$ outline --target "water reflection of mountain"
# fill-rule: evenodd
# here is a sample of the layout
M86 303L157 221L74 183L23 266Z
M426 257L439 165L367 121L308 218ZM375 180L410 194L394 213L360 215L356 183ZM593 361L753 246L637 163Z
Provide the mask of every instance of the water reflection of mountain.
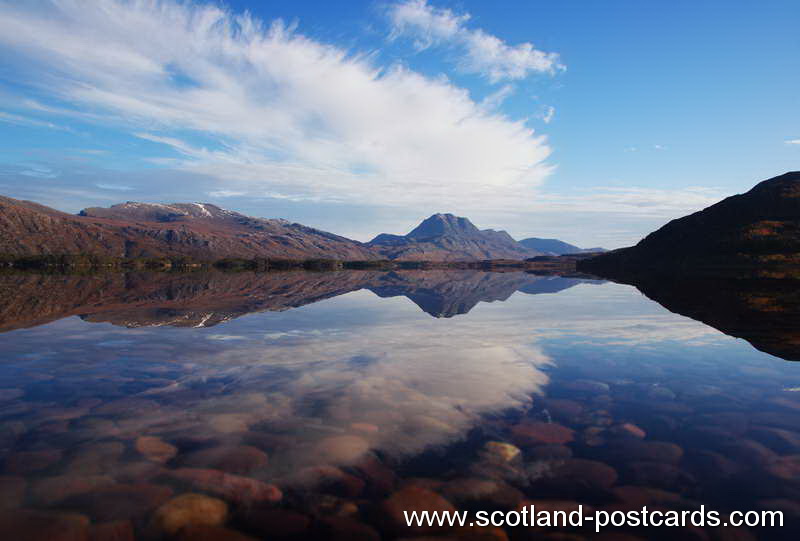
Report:
M405 296L433 317L450 317L468 312L480 302L505 301L516 291L532 294L556 292L590 280L535 275L522 272L495 273L463 270L393 272L351 271L318 273L296 272L274 273L202 273L180 274L150 273L108 274L85 276L39 275L3 275L0 279L0 330L4 331L34 326L76 315L90 322L106 322L126 327L159 326L209 327L252 312L284 310L309 304L361 289L368 289L381 297Z
M729 335L747 340L757 349L787 360L800 361L800 291L797 280L738 280L671 278L664 276L640 277L631 283L647 296L669 310L702 322Z

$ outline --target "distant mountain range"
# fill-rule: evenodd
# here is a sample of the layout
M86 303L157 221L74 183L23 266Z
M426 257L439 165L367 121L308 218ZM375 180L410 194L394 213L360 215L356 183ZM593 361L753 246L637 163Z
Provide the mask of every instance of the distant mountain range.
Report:
M440 261L453 261L499 259L523 259L543 254L530 249L515 241L506 231L480 230L467 219L449 214L435 214L425 220L409 233L403 236L383 233L377 236L367 244L390 260Z
M130 202L106 208L87 208L76 217L35 203L0 196L0 254L14 256L53 254L91 254L126 258L182 256L204 260L238 257L326 258L356 260L376 259L376 253L362 243L302 225L281 220L253 218L208 204L177 204L165 205Z
M583 249L576 246L557 239L549 239L530 237L518 242L529 249L548 255L561 255L582 253L604 252L608 250L600 247L588 248Z
M672 221L644 238L635 246L617 250L578 262L580 270L624 280L655 273L716 277L745 278L800 278L800 172L790 172L764 181L745 193L729 197L699 212Z
M205 261L227 258L331 259L357 261L388 259L402 261L469 261L493 259L509 259L520 260L540 255L583 252L580 248L556 240L548 241L546 249L536 248L531 238L518 243L506 231L480 230L467 219L449 214L436 214L428 218L406 235L380 234L367 244L289 221L251 217L206 203L181 203L165 204L130 202L114 205L108 208L94 207L85 209L75 216L35 203L0 196L0 256L13 257L87 254L118 258L185 257Z

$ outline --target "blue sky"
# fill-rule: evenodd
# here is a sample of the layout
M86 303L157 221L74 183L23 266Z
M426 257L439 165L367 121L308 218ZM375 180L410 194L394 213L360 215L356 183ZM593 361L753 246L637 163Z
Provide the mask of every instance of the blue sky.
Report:
M451 212L470 217L478 226L507 229L514 237L557 237L580 245L616 247L630 244L667 221L747 189L760 180L797 168L800 160L800 38L796 31L800 10L798 2L576 2L461 2L409 0L373 2L231 1L224 4L149 0L37 1L0 3L0 194L31 199L69 211L128 200L210 202L253 215L287 218L366 241L379 232L405 233L431 212Z

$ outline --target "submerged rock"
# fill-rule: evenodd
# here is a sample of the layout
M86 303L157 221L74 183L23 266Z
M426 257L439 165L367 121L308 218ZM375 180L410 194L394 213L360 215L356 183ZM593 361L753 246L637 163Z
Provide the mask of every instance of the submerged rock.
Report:
M326 517L320 520L320 526L325 539L331 541L380 541L381 537L377 530L366 524L350 518L338 517Z
M419 512L424 511L452 512L456 510L451 503L436 492L411 485L396 492L377 506L381 522L387 530L400 534L424 534L437 532L447 529L449 526L420 526L416 525L408 526L406 522L404 512L411 513L415 511Z
M370 445L368 441L358 436L350 435L328 437L322 440L315 445L315 454L322 460L334 464L348 464L354 462L367 453L370 449Z
M526 421L512 427L512 439L520 445L563 444L573 441L574 437L574 431L568 428L558 424L532 421Z
M135 541L135 537L133 525L130 520L123 520L119 521L109 522L91 525L88 532L88 541Z
M511 444L497 441L490 441L485 444L481 454L482 457L490 461L505 462L510 462L521 456L521 452L519 448Z
M226 522L228 515L228 506L224 501L201 494L191 493L186 493L169 500L157 509L152 518L152 527L157 532L162 532L168 535L175 535L184 527L201 525L220 526Z
M140 436L135 443L135 447L138 452L150 460L161 463L167 462L178 454L178 449L172 445L155 436Z
M282 499L282 492L277 486L254 479L227 473L218 470L194 468L181 468L168 472L167 475L174 480L186 483L196 489L212 493L238 503L267 502L276 502Z
M616 483L618 476L617 471L610 466L604 463L592 460L574 458L565 461L553 471L553 476L560 479L570 481L576 483L604 488L609 488Z
M182 528L175 539L178 541L257 541L256 538L244 534L244 533L219 526L208 525L192 524Z
M86 493L101 487L114 485L115 481L110 476L90 475L61 475L63 476L48 477L35 480L32 484L30 492L35 502L41 505L47 506L55 504L69 497Z
M122 442L116 441L107 441L88 444L80 447L74 452L71 461L67 464L67 469L70 473L79 474L101 474L113 471L117 466L119 459L125 450L125 446Z
M89 519L85 516L77 514L46 511L24 510L16 510L0 513L0 532L14 536L7 538L16 541L87 541L88 535Z
M257 508L248 510L239 517L247 530L263 539L282 539L289 538L302 539L311 526L311 518L306 515L296 511L277 508Z
M66 508L79 510L91 516L93 520L102 522L131 519L141 519L172 496L173 492L171 488L165 486L141 483L143 484L122 484L98 487L87 492L66 498L60 505Z
M9 455L5 461L5 472L9 474L20 474L24 475L46 469L60 461L62 456L61 451L56 449L49 449L45 450L15 452Z
M264 467L268 462L268 455L256 447L246 445L240 446L220 446L196 451L189 454L181 461L185 467L214 469L236 474L246 474Z

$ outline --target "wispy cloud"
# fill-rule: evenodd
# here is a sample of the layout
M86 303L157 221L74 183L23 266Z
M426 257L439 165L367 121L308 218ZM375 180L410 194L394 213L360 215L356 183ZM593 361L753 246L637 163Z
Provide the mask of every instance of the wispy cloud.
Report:
M15 114L0 111L0 122L22 126L44 128L59 130L70 131L69 128L50 122Z
M521 121L513 120L473 100L467 91L444 79L427 77L399 65L376 65L373 56L354 53L311 39L279 21L268 24L249 15L235 14L214 5L168 0L100 0L88 3L74 0L0 4L0 48L13 62L14 83L28 85L39 96L29 109L119 127L178 153L178 158L153 152L160 164L220 179L220 189L257 195L274 194L295 200L425 206L435 201L448 208L522 207L552 168L545 162L551 151L546 141ZM462 20L455 31L468 36L469 67L485 71L492 78L518 78L533 71L549 72L559 68L556 57L525 44L513 47L480 31L464 30Z
M481 74L493 82L524 79L533 73L544 73L551 74L565 69L557 53L540 51L528 42L515 45L509 45L499 38L480 29L467 28L470 14L457 14L450 10L429 5L426 0L408 0L390 5L389 15L392 26L392 37L407 36L413 39L416 47L422 49L442 45L458 48L461 53L458 59L458 66L463 72Z
M792 145L800 145L800 139L791 139L785 141L785 144Z

